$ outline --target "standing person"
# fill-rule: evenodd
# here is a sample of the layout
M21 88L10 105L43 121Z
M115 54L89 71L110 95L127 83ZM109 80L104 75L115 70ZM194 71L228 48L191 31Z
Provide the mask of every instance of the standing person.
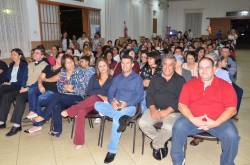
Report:
M104 163L109 163L113 161L115 157L118 150L119 141L121 136L121 132L125 131L126 125L126 120L130 117L134 116L136 112L136 105L142 100L143 96L143 84L142 80L139 75L138 75L132 70L133 64L133 57L126 55L124 55L121 60L122 69L122 73L117 76L113 80L108 93L108 102L95 102L95 109L100 113L113 119L112 124L111 138L108 147L108 152L105 158Z
M148 109L142 116L139 122L139 125L141 129L146 135L152 139L151 146L153 149L153 156L156 160L160 160L167 156L168 151L167 142L171 136L172 128L175 121L180 115L178 112L178 102L179 94L185 81L185 79L181 76L175 72L176 58L172 55L168 55L162 58L162 74L155 75L151 80L147 92L147 105ZM153 125L161 123L161 129L158 131Z
M237 43L238 36L235 30L236 29L231 29L230 33L228 35L228 40L232 41L234 46L235 47Z
M78 38L77 42L79 46L79 50L82 51L83 51L83 47L85 42L89 42L89 40L87 36L87 33L85 32L83 32L81 37Z
M92 76L88 84L87 93L88 97L84 100L75 105L74 105L67 109L60 114L64 117L70 116L71 118L75 117L76 122L74 132L74 139L73 141L76 146L77 149L81 147L85 142L85 118L88 113L91 112L95 111L94 106L95 102L100 101L107 101L108 90L111 84L112 80L112 79L109 73L109 67L106 59L101 58L97 60L96 69L97 67L96 74Z
M62 51L67 52L65 51L69 48L71 40L69 39L67 31L66 33L65 31L62 35L61 39L60 46L62 49Z
M216 137L221 141L222 153L220 159L220 165L234 165L234 160L237 154L238 149L239 137L237 129L234 124L231 118L236 114L237 97L232 85L223 80L216 77L215 72L214 62L209 58L205 57L199 61L199 73L200 77L195 79L191 80L184 85L180 95L179 102L179 109L183 116L178 119L175 123L173 128L172 139L172 145L171 154L173 165L181 165L185 163L184 155L184 151L183 149L186 142L187 136L197 134L205 131Z

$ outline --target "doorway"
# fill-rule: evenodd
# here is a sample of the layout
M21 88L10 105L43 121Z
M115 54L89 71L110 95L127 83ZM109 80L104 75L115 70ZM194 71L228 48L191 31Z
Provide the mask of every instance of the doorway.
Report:
M74 35L76 35L77 38L80 37L83 32L83 19L82 8L77 8L65 6L60 6L60 18L61 28L61 32L63 32L67 31L70 38Z
M238 35L237 44L238 46L236 47L241 48L245 49L245 48L249 49L250 47L250 19L234 19L232 20L231 21L231 28L235 29Z

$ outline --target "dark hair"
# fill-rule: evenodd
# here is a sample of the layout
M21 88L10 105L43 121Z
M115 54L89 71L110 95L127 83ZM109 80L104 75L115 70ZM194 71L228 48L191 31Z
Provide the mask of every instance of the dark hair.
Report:
M67 48L67 50L71 50L72 51L72 55L74 55L74 49L72 48Z
M108 74L110 69L109 66L108 61L106 59L102 58L98 58L96 62L96 72L95 77L98 81L99 80L101 76L98 68L98 64L102 61L105 62L108 68ZM109 76L110 77L111 77L110 73Z
M88 56L83 56L79 59L81 60L85 60L86 61L90 64L90 57Z
M107 55L110 53L112 56L113 58L113 52L111 50L107 50L104 54L104 58L107 59Z
M62 67L65 69L66 69L65 66L66 59L69 59L73 61L74 63L74 59L73 56L72 56L68 54L64 54L61 60Z
M183 52L183 48L179 46L178 46L176 48L175 46L174 54L178 48L179 49Z
M47 55L45 53L45 49L43 45L40 45L33 49L35 51L36 50L40 50L42 55L46 56L44 55Z
M133 64L133 57L129 56L128 54L124 54L121 58L121 60L124 59L130 59Z
M58 45L54 45L51 47L55 47L57 50L58 52L59 50L59 46Z
M21 56L20 60L22 61L26 61L24 55L23 51L19 48L15 48L11 50L11 54L12 52L16 52L19 56Z
M113 49L117 49L117 50L119 54L119 48L117 47L113 47L112 50L113 52Z
M203 57L198 63L198 67L200 65L201 61L205 60L209 61L212 65L213 66L215 66L215 63L211 58L207 57Z
M186 59L188 55L191 55L195 60L196 63L197 61L197 56L195 52L193 51L188 51L186 55Z
M73 59L77 59L78 62L80 58L78 57L80 56L73 56Z
M205 48L201 47L198 47L195 51L196 55L197 54L202 50L204 50L204 54L205 52Z

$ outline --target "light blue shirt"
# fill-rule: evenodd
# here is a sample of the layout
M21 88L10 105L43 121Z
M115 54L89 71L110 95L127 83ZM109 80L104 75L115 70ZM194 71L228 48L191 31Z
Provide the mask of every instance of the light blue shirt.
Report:
M223 69L219 68L218 67L215 73L215 74L217 77L222 79L226 81L231 84L232 84L232 82L229 75L229 72Z
M10 82L17 82L17 75L19 68L19 66L13 66L13 68L11 74L11 78Z

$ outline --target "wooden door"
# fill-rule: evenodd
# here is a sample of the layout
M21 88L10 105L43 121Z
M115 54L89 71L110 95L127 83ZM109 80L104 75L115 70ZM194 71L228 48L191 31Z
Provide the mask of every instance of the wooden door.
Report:
M210 18L210 25L212 34L211 34L212 36L210 37L215 38L216 36L216 32L220 30L221 30L222 34L222 38L225 39L223 38L227 38L227 35L230 30L231 26L231 19L229 18Z

